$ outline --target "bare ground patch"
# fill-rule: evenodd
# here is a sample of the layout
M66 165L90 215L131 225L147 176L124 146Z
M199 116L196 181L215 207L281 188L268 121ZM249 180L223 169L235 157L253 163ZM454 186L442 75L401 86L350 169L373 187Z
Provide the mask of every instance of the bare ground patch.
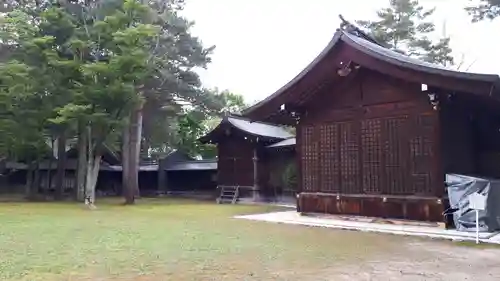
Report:
M483 281L494 280L500 280L500 268L499 264L500 250L496 248L484 248L466 247L443 241L429 241L418 239L408 239L408 241L401 243L400 248L371 258L358 264L352 264L346 267L333 269L330 277L322 277L326 280L369 280L373 281L382 280L406 280L410 281L431 280L448 280L452 281L465 280L479 280Z

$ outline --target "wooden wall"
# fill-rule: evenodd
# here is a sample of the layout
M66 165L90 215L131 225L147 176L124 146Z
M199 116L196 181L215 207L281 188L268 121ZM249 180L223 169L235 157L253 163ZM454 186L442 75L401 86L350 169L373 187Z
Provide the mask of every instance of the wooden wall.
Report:
M443 164L445 173L471 174L485 177L500 178L500 112L497 110L491 110L484 106L484 101L478 99L471 95L461 94L455 94L443 100L440 112L441 128L441 138L444 145L442 146L443 156Z
M216 170L194 170L192 171L189 170L185 171L169 171L167 177L169 190L174 191L211 191L215 194L217 185L216 180Z
M300 121L298 128L298 146L300 150L301 188L300 208L302 212L346 213L373 216L400 217L420 219L435 220L442 211L441 201L444 191L444 179L439 152L439 116L429 103L427 94L421 92L421 84L408 83L371 71L361 69L355 78L348 81L349 85L336 85L313 97L307 106L307 114ZM411 211L415 200L411 202L404 198L418 197L420 201L432 202L440 206L436 208L422 205L418 210ZM340 199L344 207L337 207Z
M255 188L254 161L254 149L257 154L257 189L260 197L270 197L272 192L269 182L270 178L270 173L273 163L266 147L268 145L275 142L262 141L253 136L247 135L235 130L229 130L230 134L218 141L218 162L217 185L241 186L245 188L239 191L242 197L254 196L251 190Z
M232 135L225 138L222 138L218 144L218 173L217 177L219 185L240 186L254 186L253 159L253 153L254 145L249 140L244 138L244 136Z
M444 145L442 147L444 173L475 174L480 171L478 171L476 155L478 155L478 151L476 145L477 131L474 127L473 113L466 109L467 105L461 102L460 97L457 97L452 100L445 100L441 103L440 112L440 119L442 123L441 130L441 138Z

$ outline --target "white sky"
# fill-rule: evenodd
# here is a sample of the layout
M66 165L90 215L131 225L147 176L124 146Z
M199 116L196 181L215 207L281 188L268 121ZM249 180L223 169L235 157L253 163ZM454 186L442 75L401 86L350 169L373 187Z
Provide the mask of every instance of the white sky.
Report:
M206 46L216 45L213 61L206 70L200 72L204 86L226 89L244 96L247 101L251 102L263 99L288 82L318 55L330 40L339 25L338 13L353 22L359 19L374 19L376 9L387 6L389 0L350 0L346 1L334 0L188 0L184 14L187 18L196 22L192 33L200 38ZM464 55L467 66L474 62L468 71L500 74L500 39L497 39L500 28L500 19L492 22L470 23L470 19L463 9L470 0L419 0L425 8L437 7L432 19L441 35L446 25L446 34L451 37L451 43L458 61Z

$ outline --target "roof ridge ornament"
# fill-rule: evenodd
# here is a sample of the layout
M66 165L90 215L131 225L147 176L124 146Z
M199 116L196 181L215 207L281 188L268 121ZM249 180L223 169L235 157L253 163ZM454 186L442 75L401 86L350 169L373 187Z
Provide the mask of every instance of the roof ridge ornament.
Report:
M358 27L347 20L340 14L339 13L339 17L341 21L339 30L341 30L353 35L361 38L371 42L380 46L384 47L383 45L378 42L377 41L377 40L370 35L365 32Z

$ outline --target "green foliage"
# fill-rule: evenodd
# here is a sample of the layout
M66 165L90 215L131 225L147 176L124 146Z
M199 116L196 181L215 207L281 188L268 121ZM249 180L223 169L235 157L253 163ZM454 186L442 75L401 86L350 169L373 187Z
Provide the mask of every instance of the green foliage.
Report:
M1 153L18 159L28 157L24 160L31 160L37 156L25 151L38 151L43 152L47 147L45 142L48 130L51 126L49 120L55 114L54 109L63 102L66 92L61 90L61 85L66 85L75 67L60 55L61 51L60 43L54 35L61 36L71 32L72 25L69 19L59 9L53 8L40 13L38 19L39 25L32 25L33 17L20 9L12 11L0 19L0 33L4 47L8 47L11 51L6 61L0 65L0 76L2 87L0 91L0 114L4 116L0 121L0 129L2 133L0 139Z
M492 20L500 16L500 0L472 0L474 4L466 7L465 9L472 17L472 21L475 22L481 21L487 19Z
M283 179L282 177L283 182L287 188L288 189L296 190L297 189L298 181L298 176L297 167L295 161L293 161L288 164L283 174Z
M159 27L159 35L150 44L150 58L149 63L154 66L154 72L144 84L144 95L145 101L143 113L143 137L148 146L155 151L164 153L179 144L179 121L184 122L187 108L194 108L199 111L206 111L215 107L211 92L202 88L199 78L194 69L199 68L205 68L210 61L210 55L214 47L205 48L200 39L191 35L190 30L193 24L178 13L184 7L184 0L157 0L148 2L151 8L150 20L152 24Z
M45 7L28 11L27 5L18 5L1 19L0 33L2 40L13 50L6 63L0 65L0 72L3 86L0 93L1 113L8 117L2 120L0 125L4 131L12 127L11 134L3 134L1 141L4 152L14 148L12 143L26 143L33 146L39 146L53 127L75 127L80 120L91 129L95 148L107 140L117 137L119 128L134 106L142 102L145 81L154 75L155 68L150 61L150 49L161 28L150 23L151 8L133 0L114 2L114 9L104 9L95 2L89 2L84 5L79 3L51 4L47 2ZM19 132L13 128L21 128L28 133Z
M188 152L192 156L196 156L200 155L204 158L213 158L217 155L216 146L211 144L201 144L198 139L216 127L219 123L223 115L227 113L240 113L245 107L244 98L240 95L232 93L227 90L220 92L216 89L207 93L207 100L212 99L202 106L198 106L191 108L177 118L177 130L175 135L176 141L174 142L176 147Z
M296 134L296 128L294 127L288 126L284 126L283 129L284 129L291 134L295 136Z
M207 132L206 121L226 111L240 111L244 104L242 97L234 94L203 89L194 68L205 67L210 61L210 55L214 47L205 48L200 40L189 33L193 23L178 15L184 4L184 0L153 0L144 5L142 1L127 0L63 1L9 1L5 16L1 17L0 34L3 44L0 49L0 61L6 61L0 67L2 87L0 91L0 114L5 117L0 122L0 130L8 132L0 136L0 154L10 153L18 143L41 148L46 147L45 139L59 128L72 129L74 134L78 123L91 127L92 141L97 147L104 142L112 143L118 140L122 126L133 108L142 103L144 108L143 131L145 146L157 151L165 151L178 145L197 155L214 155L214 147L198 145L196 138Z
M392 49L429 62L445 65L453 64L453 58L451 54L450 38L442 38L438 42L434 42L427 36L435 31L435 25L429 18L434 14L434 9L424 9L417 0L389 0L389 7L380 9L377 13L378 20L373 21L359 20L357 23L368 30L371 35L379 42Z
M221 91L221 92L216 88L213 92L215 103L213 110L215 110L215 115L223 113L228 113L239 114L248 106L245 102L243 96L231 92L227 90Z
M199 152L198 148L200 145L197 140L202 135L204 130L203 126L202 121L204 117L201 113L195 111L191 111L183 115L178 118L178 140L177 147L186 152L192 156L196 156Z

